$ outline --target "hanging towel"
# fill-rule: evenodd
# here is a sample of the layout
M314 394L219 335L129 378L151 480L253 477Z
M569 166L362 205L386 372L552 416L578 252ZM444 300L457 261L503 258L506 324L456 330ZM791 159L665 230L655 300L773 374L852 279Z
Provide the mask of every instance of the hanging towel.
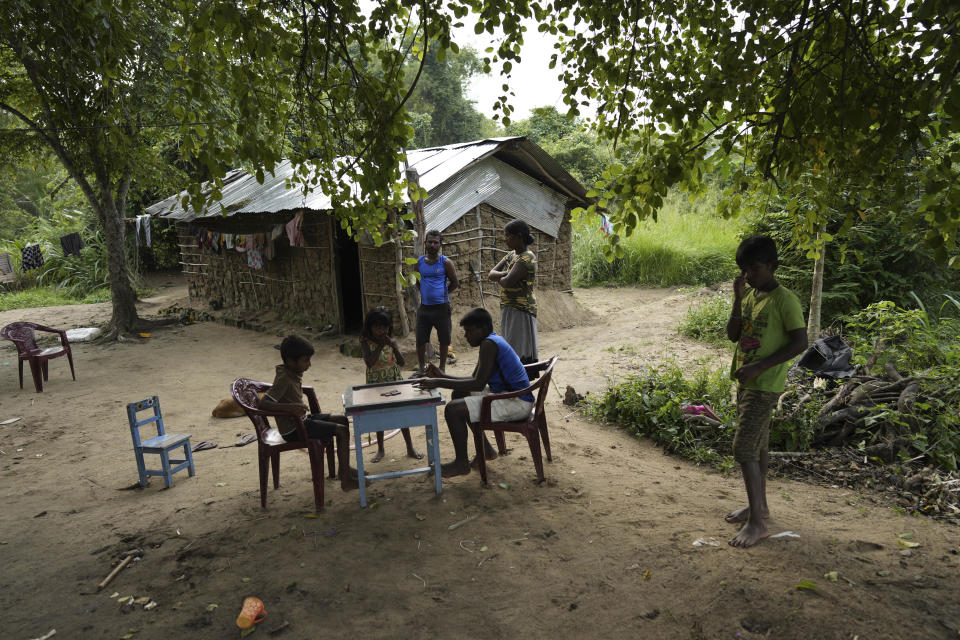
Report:
M21 271L24 272L43 266L44 262L41 251L40 246L36 244L27 246L22 249Z
M142 230L146 247L152 247L151 241L150 214L137 215L136 221L137 241L137 246L140 246L140 231Z
M233 249L234 247L233 234L228 233L223 235L224 241L224 245L226 249Z
M247 263L250 268L259 270L263 268L263 258L260 250L255 247L248 247L246 252L247 256Z
M73 232L60 238L60 242L63 250L64 256L75 255L80 256L80 250L85 246L79 233Z
M291 247L298 246L304 246L303 236L301 230L303 212L299 211L291 221L286 224L286 230Z
M247 240L245 235L241 234L234 235L234 242L236 251L241 252L245 252L247 249L246 244Z

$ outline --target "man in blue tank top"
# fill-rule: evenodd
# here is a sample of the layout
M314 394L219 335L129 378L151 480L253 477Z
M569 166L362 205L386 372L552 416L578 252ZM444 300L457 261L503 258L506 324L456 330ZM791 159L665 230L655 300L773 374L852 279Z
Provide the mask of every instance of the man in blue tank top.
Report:
M416 268L420 275L418 286L420 293L420 305L417 312L415 335L420 375L424 372L426 356L426 346L429 342L432 328L436 328L440 350L440 371L444 370L451 340L452 323L449 296L459 285L454 263L440 252L443 238L439 230L434 229L427 232L424 241L425 254L419 258Z
M479 422L481 400L488 386L491 393L522 390L529 386L530 382L524 367L516 353L504 339L493 331L493 319L484 308L477 308L467 313L460 321L466 339L471 346L479 347L478 362L471 377L456 377L447 375L431 363L425 371L430 377L419 380L419 387L430 389L440 387L453 390L453 400L445 406L445 417L455 450L455 460L442 465L441 470L443 477L469 474L471 466L467 451L468 424ZM534 398L531 393L519 397L496 400L491 404L491 420L495 422L524 420L533 408ZM484 438L485 459L496 458L496 452Z

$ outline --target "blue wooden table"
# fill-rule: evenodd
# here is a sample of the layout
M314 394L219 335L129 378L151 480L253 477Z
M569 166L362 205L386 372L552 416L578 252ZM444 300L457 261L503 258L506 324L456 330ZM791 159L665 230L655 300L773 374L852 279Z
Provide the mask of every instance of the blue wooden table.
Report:
M352 417L353 421L360 499L362 508L367 506L365 487L366 481L407 476L430 472L433 466L436 494L442 494L439 450L438 446L439 434L436 409L446 403L437 389L425 390L414 387L415 379L406 381L368 384L348 387L342 397L345 414ZM426 426L427 456L428 466L419 468L372 475L365 475L361 438L363 434L408 427Z

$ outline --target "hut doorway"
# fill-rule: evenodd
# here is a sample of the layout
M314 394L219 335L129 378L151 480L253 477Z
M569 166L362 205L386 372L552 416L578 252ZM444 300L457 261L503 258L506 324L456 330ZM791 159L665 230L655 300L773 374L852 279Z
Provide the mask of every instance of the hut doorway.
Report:
M339 224L335 225L337 252L339 266L338 283L342 308L342 332L347 333L358 333L362 327L363 319L363 295L361 281L359 251L358 245Z

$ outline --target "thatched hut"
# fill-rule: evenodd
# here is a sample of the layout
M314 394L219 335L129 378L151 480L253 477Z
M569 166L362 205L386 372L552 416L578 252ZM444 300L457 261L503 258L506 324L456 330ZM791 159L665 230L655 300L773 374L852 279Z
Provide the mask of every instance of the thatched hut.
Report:
M404 333L412 323L417 296L415 289L402 287L397 273L409 270L404 258L416 258L413 245L388 241L378 247L368 240L351 238L330 215L330 200L318 192L305 195L285 185L293 167L284 161L260 184L246 171L234 171L227 176L220 207L198 212L180 205L180 196L173 196L146 209L153 217L176 222L183 267L192 303L252 313L272 311L287 319L346 332L358 328L366 311L379 305L408 311L396 327ZM409 151L406 158L429 197L423 201L424 230L439 229L444 235L443 253L455 261L462 285L453 302L470 307L498 298L497 286L486 280L485 275L506 253L502 229L511 219L524 219L533 230L538 261L537 287L542 290L571 290L571 209L586 203L585 188L537 145L522 137L508 137ZM284 227L299 214L302 244L293 247ZM248 251L237 251L237 245L260 247L252 260Z

